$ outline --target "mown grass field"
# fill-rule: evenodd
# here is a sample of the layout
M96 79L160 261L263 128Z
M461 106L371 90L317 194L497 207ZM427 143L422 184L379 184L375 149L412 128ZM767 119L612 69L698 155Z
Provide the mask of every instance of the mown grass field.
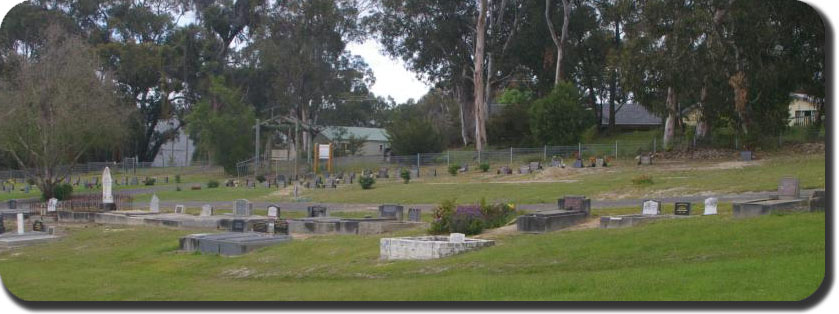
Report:
M489 201L500 200L529 204L554 202L559 195L580 194L600 199L633 198L662 195L674 196L695 193L735 193L751 191L775 191L780 177L791 176L799 178L802 188L823 188L825 184L825 155L781 155L757 164L740 168L712 169L721 162L693 162L682 165L671 163L666 165L638 166L627 161L606 169L570 169L567 176L555 178L566 182L527 182L538 178L539 174L505 176L474 171L466 175L460 174L454 177L440 172L436 178L425 178L406 184L394 179L379 180L372 190L362 190L358 185L344 186L336 190L305 190L306 196L317 202L368 203L395 203L412 204L435 203L448 199L456 199L462 202L476 202L483 198ZM652 176L653 184L636 186L631 180L642 175Z
M825 217L823 213L776 215L747 219L731 219L730 206L721 210L721 216L659 221L639 227L623 229L586 229L535 235L499 234L491 237L497 240L496 246L443 259L427 261L379 261L378 236L319 236L262 249L240 257L223 257L177 252L178 237L195 231L162 228L101 226L71 229L67 237L55 242L0 253L0 275L6 288L13 294L26 300L801 300L813 293L820 286L825 270ZM410 230L398 235L421 234L425 230ZM607 211L638 211L634 208Z

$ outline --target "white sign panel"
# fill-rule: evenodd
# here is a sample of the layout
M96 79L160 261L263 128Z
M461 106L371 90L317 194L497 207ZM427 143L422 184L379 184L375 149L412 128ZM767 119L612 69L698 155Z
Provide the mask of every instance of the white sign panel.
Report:
M659 204L658 202L652 200L648 200L643 203L642 214L645 215L657 215L660 213Z
M330 155L330 145L326 144L319 144L318 147L318 153L319 159L324 160L328 160Z
M704 215L716 215L717 213L717 209L718 199L713 197L712 197L705 200Z

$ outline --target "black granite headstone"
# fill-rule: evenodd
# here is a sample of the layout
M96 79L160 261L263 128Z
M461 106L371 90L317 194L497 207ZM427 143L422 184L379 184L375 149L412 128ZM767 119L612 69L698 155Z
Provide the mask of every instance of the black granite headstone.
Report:
M244 232L246 224L245 220L237 219L232 221L231 227L231 231L234 232Z
M675 205L674 214L677 215L682 215L689 216L691 213L691 209L692 207L690 202L676 202Z
M327 208L322 206L310 206L308 207L307 208L307 217L327 217L328 215Z
M0 234L6 233L5 232L5 230L4 219L2 215L0 215Z

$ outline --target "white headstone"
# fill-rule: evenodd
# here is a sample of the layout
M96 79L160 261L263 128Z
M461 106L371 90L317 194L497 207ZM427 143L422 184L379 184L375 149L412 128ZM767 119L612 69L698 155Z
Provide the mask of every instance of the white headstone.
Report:
M205 217L214 215L213 214L213 209L212 205L207 204L202 206L202 209L200 215Z
M267 216L270 217L274 218L278 217L278 213L279 209L277 206L273 206L273 205L268 207L268 212Z
M717 213L717 209L718 199L713 197L706 199L704 205L705 203L704 210L704 215L716 215Z
M56 210L57 205L58 201L56 198L50 198L48 201L48 206L47 211L50 212L55 212Z
M151 199L149 207L150 212L157 213L159 213L160 212L159 207L159 198L154 194Z
M648 200L643 202L642 214L645 215L656 215L660 214L659 202L652 200Z
M451 233L449 237L449 242L457 243L461 243L465 242L465 234L459 233Z
M17 230L18 234L24 234L24 217L23 213L17 213Z
M105 167L102 176L103 203L113 203L112 185L113 181L111 176L109 167Z
M175 213L178 214L185 214L185 206L183 205L176 205L175 209Z

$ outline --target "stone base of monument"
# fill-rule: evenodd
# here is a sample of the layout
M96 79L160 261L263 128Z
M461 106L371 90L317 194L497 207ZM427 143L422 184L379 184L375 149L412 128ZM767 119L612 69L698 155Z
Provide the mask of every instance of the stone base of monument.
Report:
M207 234L194 234L183 237L179 240L181 250L189 252L200 252L206 254L216 254L224 256L230 256L241 255L257 249L274 245L285 242L291 241L292 237L288 235L274 235L258 233L251 233L229 232L231 233Z
M246 222L246 226L252 227L254 223L263 222L267 223L270 220L266 217L258 216L238 217L230 215L196 216L185 214L163 213L155 213L141 212L137 213L129 212L110 212L108 213L99 213L94 216L95 223L109 224L132 225L147 225L180 228L201 228L222 229L229 230L233 220L242 220ZM250 231L250 228L246 228L245 231Z
M0 235L0 247L7 248L18 247L47 242L58 239L59 236L49 234L45 232L36 232L32 231L21 234L14 232L8 232Z
M527 233L541 233L564 229L576 225L585 221L588 216L588 212L581 210L549 210L523 215L518 217L516 223L518 232Z
M758 199L756 200L734 202L732 203L733 211L733 216L740 218L759 216L774 213L798 211L809 211L809 201L805 199L790 199L786 200L780 199Z
M326 217L311 217L305 218L293 219L289 221L289 233L312 234L378 234L419 227L428 225L422 222L401 221L391 218L348 218Z
M449 236L421 236L419 237L380 238L380 258L386 260L420 260L435 259L449 256L465 252L472 251L491 246L496 243L491 240L473 239L465 238L460 242L451 242Z
M99 213L95 212L81 212L61 211L57 212L58 221L65 223L90 223L95 222L96 215Z
M649 222L662 219L677 219L695 217L699 216L671 215L650 215L634 214L632 215L604 216L600 218L600 228L620 228L637 226Z

